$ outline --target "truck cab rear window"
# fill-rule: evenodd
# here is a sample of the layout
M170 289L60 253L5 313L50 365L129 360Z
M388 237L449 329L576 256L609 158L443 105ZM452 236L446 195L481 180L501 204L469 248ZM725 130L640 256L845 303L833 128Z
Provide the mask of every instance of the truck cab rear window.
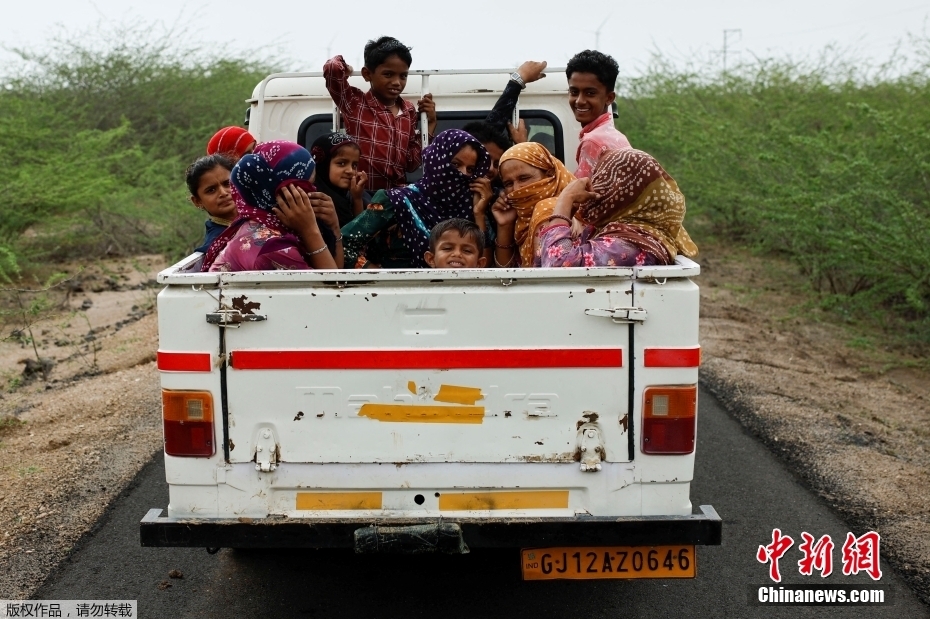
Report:
M527 126L529 140L542 144L561 161L565 162L563 133L561 123L555 115L545 110L521 109L519 114ZM332 131L332 114L316 114L305 119L299 128L297 139L298 143L309 149L317 138ZM437 111L438 120L437 133L452 128L460 129L470 122L485 119L489 111ZM418 177L419 173L415 172L410 177Z

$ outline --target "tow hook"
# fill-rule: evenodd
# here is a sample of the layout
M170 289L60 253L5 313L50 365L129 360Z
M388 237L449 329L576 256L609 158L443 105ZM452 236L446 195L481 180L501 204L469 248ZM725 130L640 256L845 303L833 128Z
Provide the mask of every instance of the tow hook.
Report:
M602 436L600 431L595 422L589 421L584 423L580 423L578 427L576 454L576 460L580 462L580 470L583 472L596 472L601 470L601 463L604 459L605 450ZM588 415L584 417L591 419Z
M256 449L254 461L256 470L263 472L268 472L273 471L277 468L278 454L278 445L274 431L271 427L265 426L258 429L256 440Z

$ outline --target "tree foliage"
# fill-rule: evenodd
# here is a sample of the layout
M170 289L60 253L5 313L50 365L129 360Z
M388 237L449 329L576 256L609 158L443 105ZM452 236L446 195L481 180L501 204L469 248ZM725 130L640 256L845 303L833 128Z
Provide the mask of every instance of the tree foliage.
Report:
M930 343L930 82L929 41L919 42L907 70L901 63L870 74L849 63L837 60L813 65L759 60L726 74L697 70L683 71L660 61L642 77L625 82L619 124L635 145L656 155L680 184L688 199L689 213L712 232L732 241L791 257L822 296L824 304L850 314L858 311L887 313L905 319L917 338Z
M182 43L190 38L176 31L154 32L146 25L112 27L101 32L59 35L39 50L13 49L20 61L0 83L0 164L5 172L0 184L0 248L32 261L95 255L153 251L177 255L190 249L202 234L202 215L186 200L183 172L189 162L205 153L206 140L221 126L241 123L253 85L275 68L269 62L228 54L222 49L202 50Z

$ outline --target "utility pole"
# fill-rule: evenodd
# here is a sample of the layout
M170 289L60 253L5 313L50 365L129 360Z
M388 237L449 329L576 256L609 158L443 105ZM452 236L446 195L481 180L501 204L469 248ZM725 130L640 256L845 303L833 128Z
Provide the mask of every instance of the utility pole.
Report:
M334 35L327 46L326 51L326 56L327 60L332 57L331 52L332 47L335 40L336 36Z
M599 45L600 38L600 34L604 26L610 18L610 13L602 22L598 28L594 31L595 37L595 50L600 50L600 43Z
M741 41L741 29L723 29L723 43L722 56L723 70L724 76L727 72L727 59L729 39L730 35L739 35L739 41Z

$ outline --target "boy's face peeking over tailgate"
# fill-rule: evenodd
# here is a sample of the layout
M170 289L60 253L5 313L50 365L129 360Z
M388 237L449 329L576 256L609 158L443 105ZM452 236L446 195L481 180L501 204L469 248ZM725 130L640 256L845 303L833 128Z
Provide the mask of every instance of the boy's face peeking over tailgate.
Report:
M451 269L470 268L483 268L487 261L479 249L477 241L469 234L462 235L460 231L455 229L448 229L440 236L436 244L435 253L427 251L424 257L426 262L433 268L447 268Z

